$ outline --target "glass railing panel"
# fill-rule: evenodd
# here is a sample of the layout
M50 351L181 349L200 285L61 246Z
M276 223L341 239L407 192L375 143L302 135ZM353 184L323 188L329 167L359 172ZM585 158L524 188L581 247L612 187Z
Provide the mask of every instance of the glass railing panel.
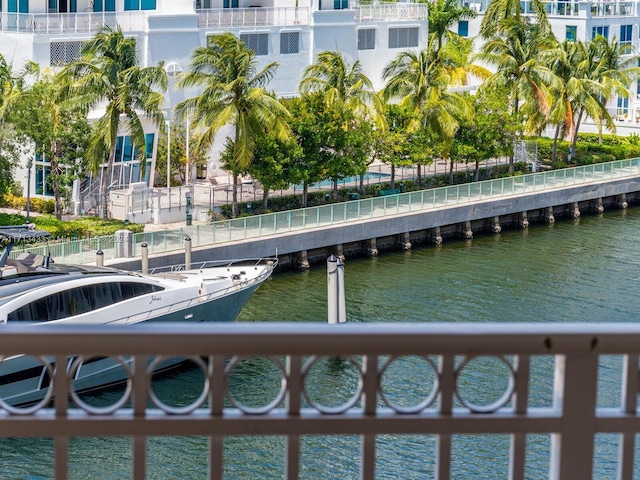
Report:
M434 206L437 207L442 206L447 204L447 189L445 188L438 188L433 190L433 196Z
M246 225L247 217L243 218L240 218L229 220L229 241L241 240L245 238L246 232Z
M416 209L411 202L411 195L407 193L402 194L398 195L398 213L405 213Z
M372 199L372 217L380 217L386 215L385 206L386 205L385 201L385 197L376 197Z
M261 235L260 225L261 218L260 214L255 216L244 217L245 223L245 229L246 229L244 238L255 238Z

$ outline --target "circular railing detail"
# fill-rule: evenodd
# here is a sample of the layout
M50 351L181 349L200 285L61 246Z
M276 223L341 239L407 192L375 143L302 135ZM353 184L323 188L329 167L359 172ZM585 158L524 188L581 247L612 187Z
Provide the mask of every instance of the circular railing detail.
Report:
M232 405L244 413L251 415L262 415L268 413L279 406L284 400L287 393L287 385L288 385L285 366L280 358L274 357L262 357L269 359L277 368L281 376L281 386L279 391L275 396L272 401L265 405L260 407L250 407L243 404L234 396L229 386L229 380L233 370L239 365L241 361L250 357L238 356L234 356L226 366L224 373L224 387L227 398Z
M208 375L208 370L207 365L201 357L189 357L188 360L192 362L199 368L203 375L204 380L202 390L197 398L190 404L180 407L169 405L158 398L153 388L152 378L155 371L161 364L169 359L167 357L159 356L154 358L147 368L146 374L148 394L150 399L154 405L165 413L172 415L188 415L197 409L202 407L206 401L208 397L210 386Z
M428 368L433 371L433 377L430 391L426 393L423 400L411 406L405 406L394 403L391 399L389 394L385 393L384 382L384 375L390 371L394 363L407 359L407 356L391 356L382 363L379 369L378 391L381 399L386 406L398 413L411 414L419 413L425 409L430 407L436 399L439 393L440 377L438 371L438 367L431 358L424 356L415 356L420 360L424 361ZM424 380L428 381L428 378L421 378L417 379L421 382Z
M512 399L515 389L515 378L516 372L510 362L500 354L496 356L465 356L461 362L457 366L454 370L454 389L455 395L462 405L473 413L492 413L503 407ZM506 367L508 376L506 388L500 397L495 401L486 405L478 405L465 399L460 387L460 379L465 368L469 366L471 362L483 358L497 359L498 362Z
M354 394L346 402L341 405L333 407L323 405L315 400L308 390L307 380L313 367L322 359L327 357L323 357L311 356L302 368L302 393L308 404L320 412L326 414L341 414L354 407L361 398L363 389L363 374L361 365L350 356L345 359L337 359L335 360L345 361L355 368L358 375L358 382Z
M121 356L113 357L108 357L108 359L116 363L118 368L122 368L122 373L125 378L126 386L124 393L117 401L110 405L103 407L97 407L89 404L82 399L74 387L73 382L83 364L93 357L87 357L79 356L73 360L66 375L68 383L68 389L72 399L80 409L91 415L108 415L112 414L124 406L129 400L131 395L132 387L131 371L128 360Z

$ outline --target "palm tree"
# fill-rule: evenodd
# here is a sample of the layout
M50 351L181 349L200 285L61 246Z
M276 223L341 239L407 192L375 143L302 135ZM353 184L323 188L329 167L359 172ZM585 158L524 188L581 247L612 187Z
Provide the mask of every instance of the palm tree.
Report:
M506 35L510 27L509 23L503 22L506 20L511 20L516 23L520 23L524 21L526 17L522 17L521 5L521 0L492 0L488 5L481 24L480 31L481 38L488 39L497 35ZM535 23L544 36L553 36L552 31L545 8L545 2L542 0L531 0L530 5L530 9L534 16Z
M615 125L606 108L607 102L615 96L626 98L630 96L629 86L632 82L640 77L640 67L638 67L638 57L633 55L634 51L632 45L620 44L614 37L610 42L604 37L598 35L592 40L591 45L598 60L596 67L589 71L593 80L600 83L603 88L598 97L602 105L599 116L594 117L601 137L603 124L611 131L615 132ZM574 149L577 137L574 141Z
M88 148L87 155L92 162L92 168L95 173L107 162L102 174L101 187L103 204L102 208L103 218L108 218L107 206L108 178L114 160L118 132L121 128L127 130L130 135L143 173L146 167L146 142L142 121L143 117L149 118L157 126L164 126L164 119L161 109L164 102L164 93L167 88L167 78L162 62L156 66L141 68L138 63L135 38L125 38L120 27L112 28L106 26L82 47L80 59L66 66L62 72L63 83L62 98L74 105L92 109L103 106L106 112L94 123Z
M452 74L452 69L446 67L442 57L444 49L439 52L434 49L435 36L431 36L428 48L419 52L403 51L383 69L383 78L387 81L382 93L384 101L398 100L400 105L412 116L407 125L407 132L412 133L422 129L428 129L439 134L444 145L453 138L459 126L459 118L469 117L472 111L469 102L460 94L448 89L456 84L456 76ZM418 174L420 182L420 164L418 164Z
M437 38L435 44L436 50L440 50L445 42L453 36L458 36L449 30L450 28L461 21L477 18L477 12L466 6L461 6L460 2L456 0L437 0L429 5L428 15L429 33Z
M496 67L496 72L486 80L487 86L510 87L512 91L512 113L518 122L519 111L523 103L528 103L527 110L529 114L540 114L545 117L550 113L551 96L548 87L557 85L558 80L552 71L540 59L541 52L554 48L556 44L554 37L545 35L538 25L532 25L524 18L519 21L509 18L501 21L501 25L507 35L493 37L484 44L482 50L478 55L479 59L487 64ZM513 171L513 156L510 160L510 171Z
M306 68L298 89L303 93L322 93L328 105L332 105L337 102L341 102L358 117L366 118L372 121L379 127L383 127L382 102L374 90L371 81L361 70L361 64L358 60L351 66L339 51L324 51L319 54L315 63Z
M233 193L232 216L236 217L238 213L237 191L239 173L246 171L253 158L256 145L256 137L268 131L283 139L287 138L289 131L286 121L288 114L286 108L271 95L266 92L265 87L274 75L277 68L277 63L270 63L256 73L256 53L231 33L227 32L209 37L207 46L196 49L193 54L189 69L179 80L178 85L182 88L204 88L200 95L185 100L176 105L176 111L180 117L189 117L196 130L203 131L196 145L196 150L202 152L213 144L216 133L224 126L231 125L235 127L232 158L233 170Z

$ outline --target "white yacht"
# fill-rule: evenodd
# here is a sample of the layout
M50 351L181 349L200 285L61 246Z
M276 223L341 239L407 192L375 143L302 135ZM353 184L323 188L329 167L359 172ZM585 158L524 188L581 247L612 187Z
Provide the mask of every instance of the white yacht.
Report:
M253 293L272 274L278 259L253 259L224 262L209 262L187 270L180 267L149 275L102 267L59 265L48 260L26 255L21 259L9 260L6 251L0 259L0 323L69 324L97 325L114 324L134 324L142 322L208 322L233 321ZM49 363L25 355L3 359L0 363L0 401L12 405L38 401L51 395L49 388L51 368ZM125 380L124 371L115 359L93 358L75 369L73 387L76 392L99 388ZM23 228L13 229L0 229L0 239L9 239L8 251L16 241L43 237L42 232ZM174 361L160 365L164 368L174 365Z

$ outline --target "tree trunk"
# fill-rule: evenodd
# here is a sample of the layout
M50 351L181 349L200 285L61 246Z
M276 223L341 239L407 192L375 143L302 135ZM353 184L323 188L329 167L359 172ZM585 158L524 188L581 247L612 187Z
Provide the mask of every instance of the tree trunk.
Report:
M453 158L450 158L449 161L449 185L453 185L454 179L453 173L454 163Z
M391 163L391 174L390 185L390 189L394 189L395 182L395 178L396 170L395 164Z
M557 125L556 128L553 144L552 149L552 162L555 163L557 158L557 144L560 132L560 125Z
M334 201L337 201L338 199L338 181L339 180L335 179L333 181L333 197Z
M115 156L115 144L110 151L108 161L102 177L101 183L102 197L102 216L105 221L109 219L108 210L108 190L110 177L110 173L112 168Z
M263 194L262 198L263 210L265 210L266 211L268 207L268 199L269 189L263 186Z
M580 127L583 114L583 110L581 109L578 115L578 118L576 123L576 127L574 132L574 136L572 140L572 147L574 154L576 150L576 149L578 133Z
M421 165L422 164L417 164L417 168L418 186L421 187L422 185L421 166Z
M361 174L359 177L359 193L360 195L364 195L364 174Z
M479 164L480 160L478 158L475 163L474 181L476 182L479 181Z
M233 175L233 180L232 203L232 218L237 218L238 214L238 174L234 172Z
M308 182L305 180L303 183L302 205L302 208L306 208L307 207L308 195Z

